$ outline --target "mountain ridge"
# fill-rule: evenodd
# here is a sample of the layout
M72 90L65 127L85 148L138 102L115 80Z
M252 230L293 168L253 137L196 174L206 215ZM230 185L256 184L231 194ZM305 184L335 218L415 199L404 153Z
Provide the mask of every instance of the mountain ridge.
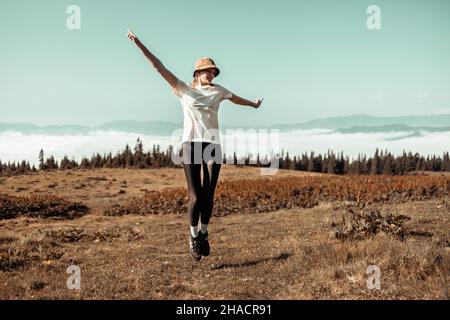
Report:
M380 117L363 114L355 114L357 115L322 118L311 120L306 122L292 123L283 123L272 125L239 126L226 124L220 124L220 130L231 129L278 129L281 131L288 131L304 129L326 129L335 130L332 132L349 133L364 133L398 131L417 132L421 130L426 131L437 132L450 131L450 115L399 116L393 117ZM93 131L104 130L111 130L152 135L170 135L174 130L182 128L182 123L177 123L166 121L159 121L113 120L97 126L69 125L56 125L38 126L27 122L23 123L4 123L0 122L0 132L12 131L27 134L85 134Z

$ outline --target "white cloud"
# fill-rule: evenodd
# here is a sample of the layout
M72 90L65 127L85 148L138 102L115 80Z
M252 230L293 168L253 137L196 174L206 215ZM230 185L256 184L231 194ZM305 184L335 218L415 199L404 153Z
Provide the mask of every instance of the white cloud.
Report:
M377 99L383 99L384 97L384 95L380 93L376 95L372 98Z
M420 99L428 98L430 95L425 93L419 93L417 97Z
M441 115L450 114L450 108L442 108L444 109L439 109L434 111L434 114L437 115Z
M140 137L143 142L145 148L151 149L154 143L155 145L168 146L170 143L170 137L150 136L145 136L138 134L114 131L95 131L88 134L71 136L67 135L55 136L57 135L42 135L36 134L28 135L6 132L0 134L0 159L3 163L9 161L20 161L25 160L30 162L30 165L34 164L37 165L39 152L41 148L44 150L44 157L46 158L53 155L58 161L67 155L69 159L73 158L79 162L84 156L89 158L92 154L97 153L104 154L110 152L114 155L117 152L125 148L126 143L132 148L135 146L137 138Z
M293 156L313 152L325 154L329 148L337 154L342 150L345 156L355 159L359 153L364 153L368 156L372 155L377 147L380 151L386 149L394 155L401 154L403 150L423 155L434 154L441 157L450 139L450 132L422 132L421 136L410 137L404 132L376 133L359 133L353 134L331 133L332 130L320 129L313 130L301 130L285 133L280 133L279 144L275 149L278 153L282 148ZM127 143L133 148L138 137L142 140L146 151L152 149L153 143L159 144L164 151L171 143L170 137L145 136L137 134L111 131L107 132L98 131L87 135L61 136L28 135L7 133L0 133L0 158L2 162L27 160L32 165L38 165L38 156L40 148L44 149L45 157L52 155L59 161L65 155L78 161L84 156L88 157L97 152L102 155L108 152L116 153L124 148ZM271 146L258 146L257 150L253 148L256 144L249 143L247 149L238 147L237 155L241 156L250 152L255 154L259 149L261 157ZM223 143L226 131L221 132ZM233 149L227 151L227 155L231 154ZM224 145L225 151L228 146Z

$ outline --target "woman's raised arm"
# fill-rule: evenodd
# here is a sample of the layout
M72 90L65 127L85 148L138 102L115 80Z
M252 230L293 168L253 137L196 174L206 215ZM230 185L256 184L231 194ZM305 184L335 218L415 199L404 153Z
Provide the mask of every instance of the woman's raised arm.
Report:
M146 57L153 66L170 85L173 89L176 88L178 80L176 76L171 73L163 64L158 58L151 53L130 29L128 29L128 38L134 42Z

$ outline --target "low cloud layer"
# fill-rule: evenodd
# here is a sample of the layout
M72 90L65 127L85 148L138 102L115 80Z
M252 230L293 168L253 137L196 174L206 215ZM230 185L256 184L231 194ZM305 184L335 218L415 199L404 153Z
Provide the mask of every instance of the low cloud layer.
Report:
M395 155L401 154L404 150L418 153L425 156L430 155L442 156L443 152L450 151L450 132L427 132L421 131L418 135L407 132L375 133L354 133L348 134L332 132L332 130L314 129L316 130L299 130L288 133L279 133L279 145L258 145L256 138L249 139L239 142L240 146L236 151L238 156L250 153L255 154L258 150L262 157L272 149L276 152L289 151L290 156L299 155L305 152L326 153L329 149L337 153L343 151L344 155L348 155L352 158L356 158L359 153L364 153L368 156L372 156L377 146L381 150L387 150ZM26 135L15 132L0 133L0 158L2 162L27 160L32 165L37 165L39 152L42 147L46 157L53 155L58 162L65 155L78 161L95 153L103 154L110 152L114 154L123 149L127 143L133 148L139 136L143 142L145 151L151 150L154 144L159 144L164 151L173 141L169 136L150 136L125 132L111 131L97 131L82 135L66 135L62 136L42 135ZM224 131L222 137L223 150L230 156L234 150L232 145L228 145Z

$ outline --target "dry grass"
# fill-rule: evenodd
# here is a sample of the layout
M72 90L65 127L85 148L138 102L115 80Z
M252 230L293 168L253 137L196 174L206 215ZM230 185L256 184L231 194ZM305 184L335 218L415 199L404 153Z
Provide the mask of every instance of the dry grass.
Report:
M382 211L411 217L403 223L406 229L428 232L433 236L408 236L403 241L382 232L361 240L340 240L335 238L331 226L333 221L339 221L346 212L341 201L324 201L312 208L295 208L255 214L235 214L212 218L210 228L211 255L197 263L190 260L187 247L188 220L186 215L165 215L109 217L103 215L103 209L109 204L146 193L138 189L163 190L167 187L183 186L185 182L182 170L172 176L161 176L168 173L159 169L154 171L148 170L74 171L69 175L61 173L9 178L0 182L0 193L28 195L38 193L62 196L71 201L81 201L93 209L88 214L73 220L43 219L31 217L20 217L0 221L0 299L7 299L73 299L339 299L448 299L449 290L450 224L450 200L447 196L425 200L400 203L379 202L371 205ZM381 290L369 290L366 285L367 275L366 270L369 265L378 265L381 270ZM81 267L81 290L69 290L66 286L68 266L74 264ZM235 168L239 175L233 177L232 168L224 168L220 180L237 179L249 168ZM126 179L126 194L117 194ZM256 172L248 172L255 180L260 178ZM16 188L28 186L28 190L16 192ZM35 185L23 179L39 180ZM105 177L99 180L88 177ZM49 188L51 182L58 186ZM145 184L146 179L155 182Z
M59 197L53 196L38 196L34 195L30 196L15 196L0 194L0 219L12 219L21 216L39 217L42 218L59 217L65 219L71 219L82 216L87 213L88 207L80 203L71 202Z
M323 201L350 201L361 207L380 202L391 203L415 200L424 200L442 197L450 192L450 177L438 176L429 177L423 176L388 176L384 175L372 176L334 176L303 176L251 179L244 179L219 182L215 195L215 216L222 216L235 213L250 213L269 212L287 208L307 208L312 207ZM173 213L180 214L187 212L189 199L185 188L171 188L163 191L150 191L139 197L131 197L125 201L108 206L104 211L106 215L117 216L129 214L136 214L140 215Z

